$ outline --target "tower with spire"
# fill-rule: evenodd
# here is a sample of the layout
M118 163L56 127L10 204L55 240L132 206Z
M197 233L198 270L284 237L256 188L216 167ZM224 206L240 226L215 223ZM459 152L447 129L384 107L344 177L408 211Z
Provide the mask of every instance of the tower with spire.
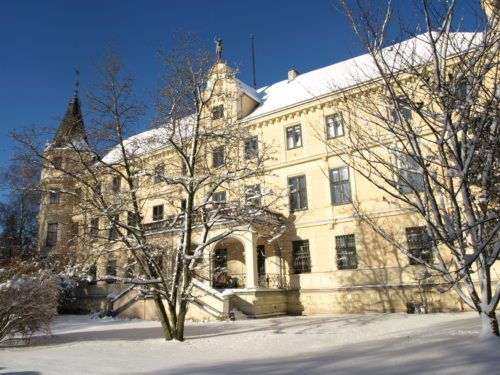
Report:
M78 189L75 177L85 172L83 168L92 160L81 109L81 105L78 95L78 82L72 97L69 102L68 107L52 140L46 143L44 153L44 165L42 169L40 185L42 191L39 216L39 249L41 257L45 257L51 254L58 254L72 251L76 245L76 239L80 234L80 225L74 218L77 213L78 203L82 191Z

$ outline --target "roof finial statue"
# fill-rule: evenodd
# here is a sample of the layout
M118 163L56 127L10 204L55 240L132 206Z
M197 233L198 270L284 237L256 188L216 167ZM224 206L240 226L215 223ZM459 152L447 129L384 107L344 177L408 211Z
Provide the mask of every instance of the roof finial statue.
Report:
M220 38L219 38L215 40L216 48L216 53L217 61L220 61L222 57L223 47L223 40Z
M73 93L73 97L76 98L78 97L79 83L80 73L79 68L75 68L76 77L75 88Z

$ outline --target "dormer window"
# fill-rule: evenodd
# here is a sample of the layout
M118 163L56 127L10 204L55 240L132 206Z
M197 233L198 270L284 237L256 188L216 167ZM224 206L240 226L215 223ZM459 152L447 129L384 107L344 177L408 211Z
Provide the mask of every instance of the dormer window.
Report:
M214 106L212 109L212 118L213 120L217 120L223 118L224 116L224 105L220 104L221 105Z

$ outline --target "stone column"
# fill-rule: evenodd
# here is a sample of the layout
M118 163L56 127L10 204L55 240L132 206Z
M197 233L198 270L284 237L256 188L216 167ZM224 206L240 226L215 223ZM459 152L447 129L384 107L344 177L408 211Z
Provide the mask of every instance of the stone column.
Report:
M250 230L243 235L244 239L245 262L246 268L246 288L250 289L254 289L258 287L258 280L257 257L257 235Z

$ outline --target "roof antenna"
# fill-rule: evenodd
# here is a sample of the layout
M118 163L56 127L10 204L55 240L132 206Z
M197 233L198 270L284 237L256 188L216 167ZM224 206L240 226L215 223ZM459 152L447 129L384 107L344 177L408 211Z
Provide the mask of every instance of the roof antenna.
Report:
M254 89L257 89L256 78L255 62L254 45L254 34L251 34L251 40L252 58L253 76L253 85Z
M75 86L73 94L73 97L76 98L78 97L79 85L80 72L79 68L75 68L76 79Z

